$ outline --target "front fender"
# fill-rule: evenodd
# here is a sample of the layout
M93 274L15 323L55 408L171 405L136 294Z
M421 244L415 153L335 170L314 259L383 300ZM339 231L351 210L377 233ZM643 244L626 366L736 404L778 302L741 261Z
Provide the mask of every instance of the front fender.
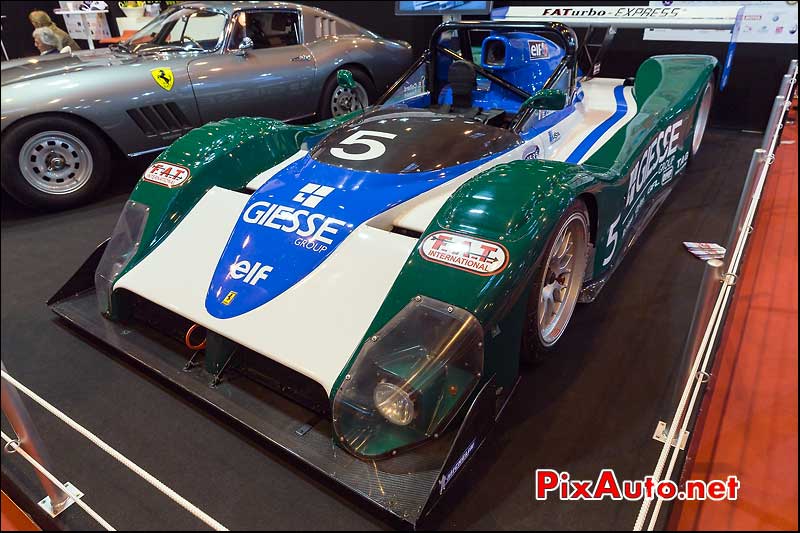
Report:
M498 382L509 387L515 378L526 298L519 298L526 295L533 273L550 234L561 215L576 198L597 183L597 176L580 166L566 163L536 160L525 160L499 165L472 178L458 189L443 206L423 233L362 341L370 338L418 294L446 302L470 312L480 321L487 336L485 343L485 361L488 378L492 371L503 375ZM441 230L477 238L501 245L506 249L508 261L505 267L488 277L426 259L419 249L429 236ZM334 392L354 361L352 356L334 387ZM506 369L503 362L512 360Z

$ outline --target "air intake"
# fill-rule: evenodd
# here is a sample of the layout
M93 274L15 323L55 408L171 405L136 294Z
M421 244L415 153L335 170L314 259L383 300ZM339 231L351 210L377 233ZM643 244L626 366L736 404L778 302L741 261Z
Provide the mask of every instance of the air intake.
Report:
M163 104L159 104L132 109L127 111L128 114L146 136L151 137L168 137L181 135L193 127L180 109L174 102Z

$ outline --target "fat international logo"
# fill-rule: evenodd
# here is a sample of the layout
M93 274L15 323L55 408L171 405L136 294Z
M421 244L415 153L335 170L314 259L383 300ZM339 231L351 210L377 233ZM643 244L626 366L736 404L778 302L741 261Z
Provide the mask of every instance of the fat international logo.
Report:
M440 231L431 234L425 238L419 248L420 253L424 259L450 267L483 276L489 276L497 274L503 270L508 265L509 255L505 247L498 243L464 235L444 231Z

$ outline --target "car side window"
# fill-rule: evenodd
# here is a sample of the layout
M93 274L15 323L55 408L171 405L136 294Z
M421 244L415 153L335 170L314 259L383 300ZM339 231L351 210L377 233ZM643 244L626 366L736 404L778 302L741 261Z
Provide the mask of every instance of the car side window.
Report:
M252 39L254 50L296 45L300 43L299 18L297 12L279 11L243 11L238 14L234 21L229 48L235 50L246 36Z
M187 17L178 40L177 41L181 43L191 40L200 45L206 50L214 49L219 41L222 34L226 19L224 15L214 12L202 13L195 13ZM174 35L176 28L171 32Z

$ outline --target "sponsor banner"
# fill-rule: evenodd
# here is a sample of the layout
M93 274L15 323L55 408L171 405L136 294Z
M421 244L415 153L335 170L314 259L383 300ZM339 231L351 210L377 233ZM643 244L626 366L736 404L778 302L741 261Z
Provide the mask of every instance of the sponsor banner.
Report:
M185 181L190 178L190 173L189 169L183 166L162 161L157 161L149 166L143 176L143 180L166 187L171 188L182 186Z
M650 6L595 5L587 6L556 5L540 6L513 6L495 9L492 13L492 19L544 21L555 21L570 24L603 24L646 28L648 23L654 23L679 26L694 23L701 25L705 23L723 24L729 22L732 28L737 9L722 9L710 5L700 6L698 2L685 2L681 5L674 5L678 2L651 2Z
M431 234L425 238L419 248L420 253L426 260L468 272L484 276L494 275L504 270L508 263L509 258L507 249L498 243L464 235L444 231L440 231Z

